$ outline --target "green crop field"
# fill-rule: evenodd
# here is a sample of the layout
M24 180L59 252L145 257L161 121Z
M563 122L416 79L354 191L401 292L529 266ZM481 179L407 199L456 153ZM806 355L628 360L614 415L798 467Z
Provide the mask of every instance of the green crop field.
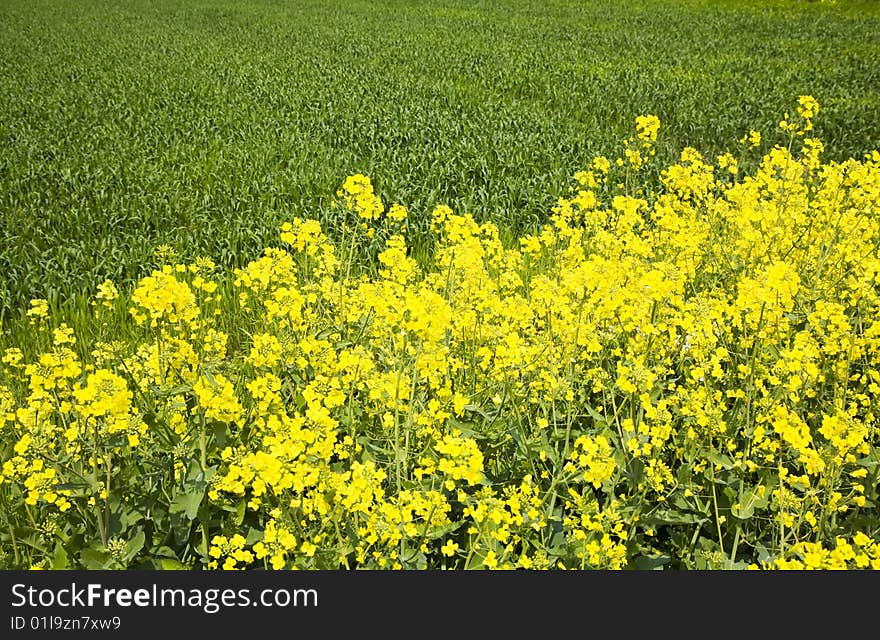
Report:
M0 308L5 316L16 315L31 297L45 297L54 306L109 278L123 283L145 274L156 246L166 243L187 259L203 253L228 266L244 264L273 237L281 220L294 214L324 217L328 200L347 174L370 174L381 196L411 208L416 241L429 211L439 202L495 222L510 236L543 222L571 175L596 154L612 154L640 113L655 113L664 125L657 153L666 161L687 144L709 154L731 148L747 129L771 130L796 95L812 94L824 110L817 127L829 158L842 158L880 147L880 13L877 2L851 3L662 0L342 1L195 0L4 0L0 6Z

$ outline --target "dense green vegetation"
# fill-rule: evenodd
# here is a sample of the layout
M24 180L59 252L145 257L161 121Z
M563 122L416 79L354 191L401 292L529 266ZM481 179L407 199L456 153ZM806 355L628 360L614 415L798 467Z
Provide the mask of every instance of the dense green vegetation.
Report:
M105 277L127 283L154 267L154 247L167 243L185 260L204 253L226 266L242 265L275 237L279 222L295 214L323 217L329 198L345 176L359 171L370 175L386 202L400 201L410 209L416 244L432 207L439 202L496 222L509 235L542 222L572 173L598 153L614 153L639 113L657 113L663 124L657 159L665 161L688 144L707 154L731 148L748 128L771 131L796 95L813 94L824 108L816 133L826 144L826 160L856 156L880 145L880 12L873 3L587 0L427 1L140 0L3 0L0 11L0 317L16 317L31 297L46 297L52 305L93 290Z

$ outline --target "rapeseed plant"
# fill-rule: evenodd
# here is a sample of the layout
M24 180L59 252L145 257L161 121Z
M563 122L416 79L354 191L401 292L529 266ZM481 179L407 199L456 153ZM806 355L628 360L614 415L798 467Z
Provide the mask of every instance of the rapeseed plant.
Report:
M754 173L741 172L733 154L711 163L694 148L684 149L678 162L662 170L653 191L639 176L649 163L662 126L655 116L640 117L617 162L600 157L579 173L543 228L506 247L496 226L440 205L432 213L433 255L426 263L414 259L405 233L410 214L400 205L385 206L365 175L350 176L337 194L337 245L317 221L296 217L281 227L280 242L225 281L210 260L166 264L142 279L130 293L108 281L98 285L91 325L71 328L50 315L46 301L34 300L26 313L45 348L31 354L16 346L5 351L0 389L0 485L6 530L0 540L9 567L112 567L453 569L720 568L878 568L879 562L877 397L880 381L880 154L823 164L821 143L807 137L820 106L813 98L801 95L795 114L779 123L787 141L768 150ZM118 299L127 311L128 341L108 335ZM752 130L743 140L754 146L770 139Z

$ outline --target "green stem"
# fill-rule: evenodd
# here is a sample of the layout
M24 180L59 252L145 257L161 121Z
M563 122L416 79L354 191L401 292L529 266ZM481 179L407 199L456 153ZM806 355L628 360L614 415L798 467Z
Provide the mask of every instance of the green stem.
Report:
M710 480L712 484L712 489L713 509L714 513L719 544L723 556L724 550L723 536L721 527L716 490L715 485L714 463L710 461L709 463L710 475Z
M107 542L106 538L109 534L110 512L110 504L111 496L110 487L112 464L112 453L108 451L105 461L105 485L104 518L104 524L105 538L104 543L106 547Z

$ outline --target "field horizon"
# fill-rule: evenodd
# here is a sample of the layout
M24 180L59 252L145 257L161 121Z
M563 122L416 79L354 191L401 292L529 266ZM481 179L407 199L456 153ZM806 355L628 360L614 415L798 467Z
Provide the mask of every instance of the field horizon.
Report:
M507 242L541 225L575 173L596 155L615 155L638 114L657 114L663 125L657 148L659 164L668 164L684 146L693 146L708 157L737 148L737 139L750 129L770 132L797 95L814 95L824 107L817 134L825 143L825 159L844 160L880 147L880 63L880 14L875 3L660 1L361 2L269 2L157 0L133 3L104 0L84 2L9 0L0 9L0 191L0 315L9 325L35 296L73 307L104 278L130 284L150 270L157 245L168 245L186 259L204 254L226 267L242 266L274 238L278 225L293 214L327 220L329 202L345 175L371 175L379 195L412 211L412 240L425 244L429 212L439 203L499 224Z

